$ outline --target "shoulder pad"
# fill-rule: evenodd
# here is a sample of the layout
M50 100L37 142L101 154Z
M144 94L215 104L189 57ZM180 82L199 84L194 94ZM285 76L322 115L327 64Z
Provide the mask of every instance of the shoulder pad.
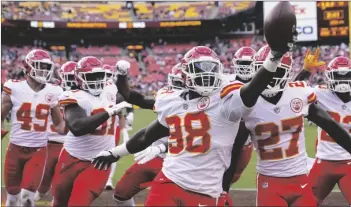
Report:
M227 84L223 87L222 88L220 92L220 97L221 99L225 97L232 92L241 88L244 84L242 82L238 81L234 81L234 82Z
M12 93L12 92L16 86L18 84L22 82L21 80L9 79L11 80L6 81L3 86L3 88L4 92L5 92L9 95L13 94Z
M315 88L320 89L328 89L328 86L326 84L322 84L320 85L316 85Z
M164 88L159 89L155 95L155 99L164 97L165 96L173 94L177 91L169 87L162 87Z
M317 98L316 94L314 93L316 92L312 92L308 95L307 100L308 104L310 104L316 102Z
M306 82L304 81L297 81L293 82L289 82L288 84L288 87L295 88L303 87L307 87L308 86Z
M78 104L78 102L76 98L74 96L72 92L73 91L64 91L59 97L59 104L62 106L64 106L72 104Z

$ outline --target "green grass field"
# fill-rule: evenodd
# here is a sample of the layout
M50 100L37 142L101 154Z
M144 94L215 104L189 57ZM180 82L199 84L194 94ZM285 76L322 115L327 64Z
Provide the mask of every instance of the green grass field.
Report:
M238 182L234 184L233 188L255 188L256 176L256 172L255 168L256 162L256 156L255 152L254 152L251 160L248 167L247 167L242 176ZM130 132L130 136L136 131L141 128L146 126L152 121L156 118L156 114L152 111L148 110L140 110L135 110L135 115L134 122L133 131ZM311 157L314 157L314 153L315 149L314 150L316 135L316 126L309 126L306 124L306 128L305 132L306 136L306 143L308 155ZM116 171L114 179L114 183L118 181L128 167L132 164L134 160L134 156L129 156L122 159L118 162ZM2 140L1 163L3 168L3 166L6 150L8 143L8 136ZM2 174L2 181L1 179L3 185L3 171Z

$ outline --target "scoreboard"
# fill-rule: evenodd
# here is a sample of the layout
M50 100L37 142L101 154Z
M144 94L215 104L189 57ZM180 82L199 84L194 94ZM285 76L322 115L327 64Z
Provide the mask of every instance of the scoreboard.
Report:
M348 1L317 1L317 8L318 30L318 35L319 39L329 39L344 38L349 37L349 20Z

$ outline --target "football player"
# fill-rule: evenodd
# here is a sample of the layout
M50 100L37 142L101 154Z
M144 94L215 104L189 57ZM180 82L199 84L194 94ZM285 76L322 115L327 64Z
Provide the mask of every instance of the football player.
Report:
M75 68L77 64L77 63L73 61L69 61L67 62L61 66L59 73L61 81L61 86L65 91L69 91L70 90L76 85L74 73Z
M4 177L7 196L6 206L34 205L34 199L35 193L41 181L44 169L47 152L47 137L48 119L51 117L55 130L61 134L65 134L65 123L62 117L58 103L58 96L63 92L59 86L48 83L51 78L54 68L54 64L48 52L40 49L34 49L27 54L24 61L24 67L26 76L26 80L21 81L17 80L9 80L4 85L4 91L2 97L2 103L1 107L2 111L2 127L4 127L4 120L11 109L11 123L10 142L6 153L4 169Z
M144 150L140 152L135 154L135 163L130 167L129 167L115 187L114 198L118 206L135 206L135 203L133 197L142 190L148 186L141 184L151 182L161 170L163 162L163 159L167 150L167 137L155 141L151 146ZM168 86L163 88L158 91L156 97L165 96L172 94L175 90L179 90L185 87L181 76L181 72L180 63L173 67L171 73L168 74Z
M126 107L131 107L125 102L116 104L117 89L102 93L107 81L106 72L100 60L92 56L81 58L74 71L75 79L79 89L64 92L60 97L60 103L64 108L64 113L66 122L69 132L65 138L64 146L56 166L52 187L53 198L53 206L89 206L100 194L103 190L109 175L110 168L107 168L103 171L96 170L91 163L93 155L102 150L105 150L115 146L114 140L116 117L117 113Z
M247 166L251 158L253 147L252 142L248 138L244 143L242 139L236 139L232 151L231 163L229 167L224 174L223 181L223 189L226 193L223 194L227 196L227 201L229 206L233 206L232 201L228 193L230 189L231 185L238 181L241 175ZM236 80L244 83L248 83L252 78L254 74L253 61L254 56L256 51L250 47L242 47L235 52L232 62L234 70L233 74L229 74L224 76L225 81L232 82ZM247 137L247 130L244 128L239 128L237 136Z
M35 200L37 201L41 199L46 195L50 188L54 174L55 167L59 157L61 151L63 146L65 136L58 134L53 126L51 118L49 116L48 125L48 130L47 128L48 134L47 133L48 141L48 146L47 144L48 151L43 178L35 196ZM58 77L64 90L70 90L70 89L74 82L74 76L73 72L77 64L77 62L69 61L62 65L58 73L60 77ZM63 113L62 107L61 112Z
M307 177L308 169L307 167L308 159L306 152L304 132L304 116L325 130L332 136L336 136L335 141L351 153L351 138L347 131L345 130L337 123L320 107L316 103L316 95L312 88L308 87L305 82L291 82L292 74L292 60L290 54L288 53L283 56L282 60L272 81L262 93L256 104L248 115L243 118L246 126L249 131L258 156L257 171L257 206L316 206L311 186ZM255 67L258 68L267 60L270 50L269 46L265 46L259 50L255 56Z
M224 171L229 167L232 148L235 139L233 135L237 133L241 117L245 116L255 104L259 96L271 80L283 54L289 49L288 44L283 50L270 52L270 57L265 61L263 66L249 83L244 85L238 81L222 86L221 79L223 71L217 54L208 47L201 46L195 47L186 53L182 61L182 70L187 90L176 91L169 95L156 100L155 109L159 117L145 129L138 131L125 145L121 145L113 149L99 153L94 160L96 167L100 169L111 162L131 153L136 153L148 147L155 141L166 136L170 136L168 140L168 153L164 161L162 170L155 179L149 192L145 205L151 206L156 205L182 205L186 206L207 205L217 205L222 191L222 183ZM142 130L146 130L145 135Z
M351 155L332 138L333 136L318 126L318 140L316 158L315 162L310 172L309 176L313 192L318 201L318 205L322 205L323 201L329 194L337 183L346 200L351 206L351 191L350 187L351 181ZM327 111L332 118L343 126L345 130L350 132L351 126L351 98L350 94L351 90L351 61L346 57L337 57L329 62L327 69L325 72L327 79L327 85L317 85L315 88L315 92L318 98L318 104ZM325 64L323 61L319 61L319 50L317 49L315 54L311 54L309 50L306 54L304 62L304 70L299 74L297 78L308 77L311 73L312 69Z

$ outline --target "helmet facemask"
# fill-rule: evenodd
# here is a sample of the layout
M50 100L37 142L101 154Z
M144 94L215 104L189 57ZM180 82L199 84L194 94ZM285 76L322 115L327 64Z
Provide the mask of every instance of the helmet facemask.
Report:
M96 96L100 95L107 81L106 73L101 67L101 70L96 70L89 72L79 72L77 76L76 77L81 81L81 85L82 89L87 91L93 95Z
M241 79L247 81L251 80L255 73L255 69L252 64L253 61L251 60L246 60L234 59L233 62L235 72L236 76L237 76Z
M73 85L75 84L75 79L73 71L72 73L64 73L61 75L62 83L62 87L66 90L70 90Z
M351 91L351 70L347 68L340 68L336 70L326 71L327 83L328 88L332 91L342 93L350 93Z
M267 86L266 89L261 93L266 97L271 97L275 96L279 92L284 91L286 87L288 82L291 80L292 76L291 70L290 70L289 66L282 64L280 64L277 68L277 69L271 81ZM262 67L263 63L264 62L258 62L260 63L255 63L253 64L256 71L257 72L261 65Z
M218 61L212 59L208 60L202 59L204 60L193 60L188 63L183 71L186 76L186 85L189 89L194 91L198 93L202 96L209 96L212 92L221 87L222 81L221 79L223 72L222 64Z
M29 73L26 74L31 77L38 82L42 84L49 82L52 76L54 67L54 63L49 59L45 59L41 60L27 60L26 62L27 64L30 69Z
M176 89L180 90L184 88L184 82L181 76L179 75L180 76L171 73L169 74L168 75L168 85L174 89Z

